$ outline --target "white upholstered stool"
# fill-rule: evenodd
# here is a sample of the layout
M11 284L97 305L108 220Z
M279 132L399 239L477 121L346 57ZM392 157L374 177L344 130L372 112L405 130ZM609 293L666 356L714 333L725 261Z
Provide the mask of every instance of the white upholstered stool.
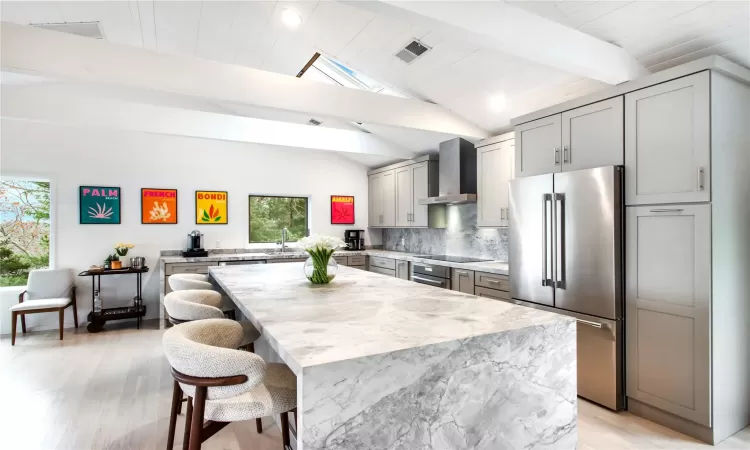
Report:
M296 412L296 377L285 364L266 363L261 357L252 353L235 350L243 339L242 327L236 322L228 319L207 319L177 325L166 331L163 337L163 347L175 380L167 446L170 450L174 443L177 410L183 391L189 395L185 434L189 450L199 450L202 443L230 422L249 420L280 414L284 449L289 445L288 412Z
M198 289L213 289L208 276L204 274L185 273L181 274L174 274L168 277L168 281L170 288L174 291Z

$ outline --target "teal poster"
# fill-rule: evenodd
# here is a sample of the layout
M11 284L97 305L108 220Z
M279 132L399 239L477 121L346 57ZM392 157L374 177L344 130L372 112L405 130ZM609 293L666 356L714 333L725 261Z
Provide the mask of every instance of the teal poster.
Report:
M83 186L79 186L79 210L80 224L121 224L120 209L120 197L121 191L119 187Z

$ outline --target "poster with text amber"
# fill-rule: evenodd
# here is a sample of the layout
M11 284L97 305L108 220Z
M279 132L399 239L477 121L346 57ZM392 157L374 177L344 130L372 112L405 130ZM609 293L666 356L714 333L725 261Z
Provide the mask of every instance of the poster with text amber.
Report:
M172 189L141 188L141 204L142 224L177 224L177 189Z
M196 206L196 224L228 224L228 195L226 191L196 191L195 208Z
M331 224L355 224L354 211L354 196L347 196L333 195L331 198Z

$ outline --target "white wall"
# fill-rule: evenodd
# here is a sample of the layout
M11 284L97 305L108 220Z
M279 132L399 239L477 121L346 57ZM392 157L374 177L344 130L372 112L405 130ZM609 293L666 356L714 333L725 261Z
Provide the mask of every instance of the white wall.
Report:
M344 228L367 229L367 168L334 153L141 133L69 128L3 119L1 123L0 172L4 176L29 176L49 178L53 185L53 250L55 267L71 267L76 273L101 262L116 242L129 242L137 245L128 256L144 256L152 271L144 276L144 299L149 308L147 317L158 317L159 272L158 261L160 249L182 249L188 232L197 228L205 234L205 247L214 247L218 240L223 248L244 247L248 238L248 194L310 196L310 232L343 237ZM121 225L78 225L78 185L109 185L122 187ZM140 223L140 191L141 187L178 188L178 225L144 225ZM196 225L194 217L194 193L196 189L229 191L229 225ZM122 275L102 277L102 295L106 307L127 304L134 294L135 277ZM330 225L329 197L335 194L355 196L355 225ZM91 278L78 279L79 321L84 325L86 314L90 311ZM0 292L0 334L9 333L10 315L6 308L17 301L17 294ZM41 314L27 317L27 325L35 329L57 327L55 314ZM67 311L66 322L72 324L72 313ZM376 232L373 243L379 244L380 235Z

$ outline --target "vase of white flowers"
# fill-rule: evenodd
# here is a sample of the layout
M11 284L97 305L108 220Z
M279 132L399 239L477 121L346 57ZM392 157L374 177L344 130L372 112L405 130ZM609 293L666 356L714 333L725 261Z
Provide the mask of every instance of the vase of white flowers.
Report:
M314 284L326 284L333 280L338 270L338 266L335 260L331 257L335 250L345 245L343 241L336 237L315 235L300 239L299 244L310 256L304 264L304 272L306 277Z

